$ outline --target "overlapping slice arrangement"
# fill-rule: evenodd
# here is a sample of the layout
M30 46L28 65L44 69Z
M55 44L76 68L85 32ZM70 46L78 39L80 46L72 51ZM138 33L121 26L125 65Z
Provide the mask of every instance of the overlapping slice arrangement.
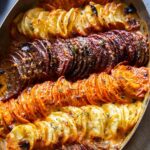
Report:
M149 89L150 81L149 68L143 67L149 62L149 45L148 38L139 31L140 23L138 16L137 18L136 10L132 5L128 6L124 3L112 2L112 0L93 0L93 3L88 0L43 0L38 6L29 10L23 14L18 15L15 20L11 32L13 37L20 38L18 47L12 47L12 52L6 63L9 66L1 65L0 72L0 149L13 150L30 150L34 149L51 150L98 150L102 149L113 150L120 149L122 143L128 134L136 124L143 112L143 100ZM117 29L101 33L97 33L111 29ZM22 42L22 39L26 41L33 39L31 42ZM1 142L2 137L5 142ZM5 148L1 148L3 144Z
M59 81L53 82L48 81L38 85L36 85L32 88L27 89L16 99L12 99L5 103L0 103L0 118L1 122L0 127L0 134L2 137L4 133L12 129L13 125L20 123L28 123L47 116L51 112L55 109L59 107L66 106L78 106L78 107L91 104L92 105L99 105L104 102L123 103L130 103L134 101L142 100L148 90L149 84L149 70L146 68L136 68L128 66L119 66L113 70L110 76L106 73L96 74L91 75L88 79L80 80L73 83L66 80L62 77L57 80Z
M103 71L108 72L116 65L121 62L126 61L128 64L138 66L146 65L149 59L149 55L148 42L146 37L139 32L129 32L121 30L115 30L99 34L92 34L87 37L79 37L67 39L59 39L52 43L46 40L36 40L30 43L26 43L22 45L18 46L19 51L12 54L9 60L12 63L3 75L6 81L6 90L0 98L2 100L6 100L13 96L18 94L25 86L32 83L36 83L41 80L41 81L50 80L54 80L60 77L60 76L64 76L68 79L74 81L78 79L82 79L89 76L89 74L96 72L101 72Z
M99 4L91 3L84 8L72 8L68 11L63 10L59 9L54 10L51 12L44 10L46 9L38 8L34 8L28 11L24 14L19 15L16 19L15 23L19 32L28 37L33 38L51 39L53 37L62 37L66 38L75 36L76 35L82 35L86 36L90 33L94 32L95 31L103 31L107 29L120 29L133 30L138 28L139 26L139 22L137 18L135 17L135 13L125 13L126 5L122 3L117 3L111 2L113 3L108 3L104 6Z
M120 133L120 137L124 137L126 134L135 124L137 122L142 111L142 102L135 102L137 103L122 105L106 104L101 107L93 106L85 106L80 108L74 107L66 107L61 109L60 111L51 113L44 121L38 121L33 124L20 125L14 128L7 136L6 141L8 150L22 150L23 145L28 145L28 150L35 149L45 149L47 148L52 149L56 149L55 146L61 147L62 144L77 142L81 143L87 140L91 141L92 140L96 139L103 142L108 140L107 144L112 146L113 140L117 139Z

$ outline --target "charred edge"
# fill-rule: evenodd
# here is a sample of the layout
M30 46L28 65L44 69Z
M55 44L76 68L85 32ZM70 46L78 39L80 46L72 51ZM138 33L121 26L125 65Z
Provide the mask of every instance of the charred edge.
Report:
M99 16L98 15L98 13L96 7L90 4L91 9L93 13L93 15Z
M144 77L148 77L148 72L146 73L144 73Z
M31 50L31 44L29 43L25 43L21 45L21 50L27 52Z
M131 27L132 25L132 29L138 29L140 26L140 22L134 18L132 19L128 19L127 22Z
M25 140L23 142L22 140L19 144L19 148L20 146L21 150L29 150L30 149L30 145L29 141Z
M131 4L124 9L124 13L127 14L136 13L137 11L137 9L133 6L135 5Z
M6 72L4 70L0 69L0 75L2 75Z
M0 83L0 88L4 87L2 86L4 85Z

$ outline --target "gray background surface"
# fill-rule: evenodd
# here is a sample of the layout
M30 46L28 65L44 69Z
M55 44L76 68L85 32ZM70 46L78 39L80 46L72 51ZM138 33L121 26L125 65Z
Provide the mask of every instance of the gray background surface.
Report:
M140 125L132 138L124 149L125 150L150 150L150 105L149 105L147 110L144 116ZM5 18L6 16L6 14L10 9L12 5L13 4L18 0L0 0L0 25ZM150 13L150 0L143 0L146 5L146 6Z

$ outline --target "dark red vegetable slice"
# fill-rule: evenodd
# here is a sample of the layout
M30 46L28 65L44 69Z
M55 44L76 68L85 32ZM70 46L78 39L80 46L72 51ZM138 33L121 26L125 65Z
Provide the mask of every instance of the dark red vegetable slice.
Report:
M47 80L57 80L60 76L64 76L68 79L74 81L80 79L86 78L92 73L96 72L109 71L116 65L121 62L125 61L130 65L141 66L146 65L149 59L149 51L148 38L140 33L133 32L129 32L122 30L114 30L104 33L92 34L87 37L79 37L67 39L58 39L52 43L46 40L35 40L31 42L19 43L21 44L17 47L18 51L16 52L12 52L11 56L8 61L10 65L7 69L3 67L0 69L5 71L5 74L3 76L3 71L0 71L0 75L4 77L6 81L5 90L1 80L0 81L0 100L6 100L19 94L24 88L28 86L32 86L32 84L41 82ZM16 47L13 48L16 49Z

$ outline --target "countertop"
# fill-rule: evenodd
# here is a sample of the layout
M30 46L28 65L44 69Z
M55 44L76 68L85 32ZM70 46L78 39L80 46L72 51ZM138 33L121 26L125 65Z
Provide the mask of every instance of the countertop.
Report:
M127 145L124 149L125 150L150 150L150 105L149 105L147 110L142 120L142 121L139 126L134 135ZM16 2L16 0L0 0L0 24L5 18L6 14L11 7L12 4ZM150 0L143 0L146 5L147 8L150 13Z

